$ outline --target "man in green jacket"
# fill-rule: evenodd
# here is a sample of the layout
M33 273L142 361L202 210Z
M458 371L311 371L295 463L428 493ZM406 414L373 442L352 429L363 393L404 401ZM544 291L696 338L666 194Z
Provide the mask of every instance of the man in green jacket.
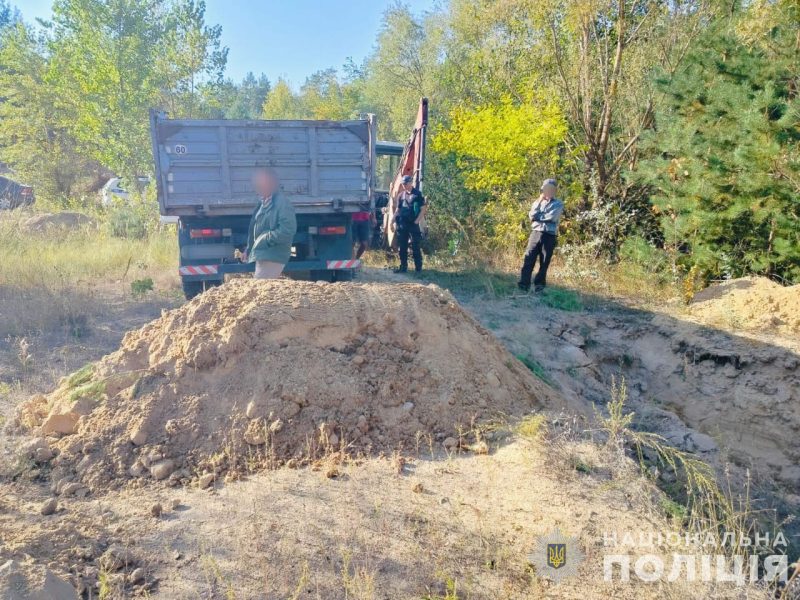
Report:
M290 257L292 243L297 227L295 211L290 201L279 193L279 180L274 170L267 168L258 168L253 176L253 186L259 197L259 202L252 216L248 231L248 245L243 257L244 262L255 262L255 279L273 279L279 277Z

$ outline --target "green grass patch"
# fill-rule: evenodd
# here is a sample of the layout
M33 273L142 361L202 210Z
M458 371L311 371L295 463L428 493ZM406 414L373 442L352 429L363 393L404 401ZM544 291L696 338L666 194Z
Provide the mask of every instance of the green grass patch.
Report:
M138 279L131 282L131 287L132 295L137 298L144 296L148 292L154 290L154 283L152 278L148 277L142 279Z
M682 522L687 518L687 508L683 505L670 498L666 495L662 495L660 498L660 505L665 514L674 520Z
M593 466L577 456L570 456L570 465L574 470L584 474L591 474L594 470Z
M95 367L95 363L88 363L71 374L67 376L65 383L67 388L75 388L89 382L94 373Z
M541 365L528 355L517 355L517 358L538 378L551 387L555 387L555 383L549 376L542 365Z
M571 312L578 312L584 309L583 303L578 293L568 289L556 287L548 287L542 293L540 297L542 302L549 307L560 310Z
M455 271L432 269L426 270L419 274L414 276L424 282L432 282L450 291L454 294L474 295L485 294L496 297L510 296L517 291L515 277L507 273L477 269L469 269L461 271Z
M91 381L93 382L86 383L76 388L71 390L68 396L68 400L73 403L85 398L95 403L100 401L105 393L106 387L105 381Z

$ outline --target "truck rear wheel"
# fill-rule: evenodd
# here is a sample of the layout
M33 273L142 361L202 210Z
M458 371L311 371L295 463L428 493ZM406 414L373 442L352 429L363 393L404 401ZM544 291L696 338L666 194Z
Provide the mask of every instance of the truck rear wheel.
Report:
M353 281L353 269L340 269L338 270L311 270L309 273L309 280L314 281L337 282Z
M184 279L182 282L182 286L185 298L189 301L204 291L213 287L219 286L223 282L216 280L210 280L188 281Z
M343 282L352 281L354 277L354 269L342 269L333 271L333 275L332 280L335 282Z

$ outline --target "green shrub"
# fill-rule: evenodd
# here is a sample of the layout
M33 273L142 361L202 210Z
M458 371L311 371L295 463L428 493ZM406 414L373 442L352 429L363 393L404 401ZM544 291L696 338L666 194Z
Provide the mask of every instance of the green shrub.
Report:
M154 288L154 283L152 278L148 277L143 279L138 279L131 282L131 288L133 296L138 298L144 295L149 291L152 291Z
M116 203L109 208L106 221L110 235L117 238L136 239L145 239L150 232L154 230L158 222L158 215L154 208L144 202L133 201Z
M669 263L667 253L662 249L658 248L647 240L639 236L632 236L624 241L620 248L620 256L623 261L632 263L648 269L652 272L658 272L667 268Z

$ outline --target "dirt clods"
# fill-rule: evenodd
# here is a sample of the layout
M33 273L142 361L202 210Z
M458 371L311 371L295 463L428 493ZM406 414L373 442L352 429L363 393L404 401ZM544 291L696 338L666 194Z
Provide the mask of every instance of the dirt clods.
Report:
M50 498L43 503L40 508L40 513L44 516L48 516L53 514L57 511L58 507L58 502L56 498Z
M234 280L126 335L117 351L63 379L50 395L33 397L20 411L20 421L46 442L35 447L53 447L56 455L52 462L54 474L89 486L93 492L131 480L159 480L171 485L193 482L203 489L229 473L283 465L300 466L337 450L353 454L433 444L454 448L453 441L482 420L524 414L542 406L561 407L561 398L535 377L455 302L450 294L437 287L412 284L328 284L288 281Z

